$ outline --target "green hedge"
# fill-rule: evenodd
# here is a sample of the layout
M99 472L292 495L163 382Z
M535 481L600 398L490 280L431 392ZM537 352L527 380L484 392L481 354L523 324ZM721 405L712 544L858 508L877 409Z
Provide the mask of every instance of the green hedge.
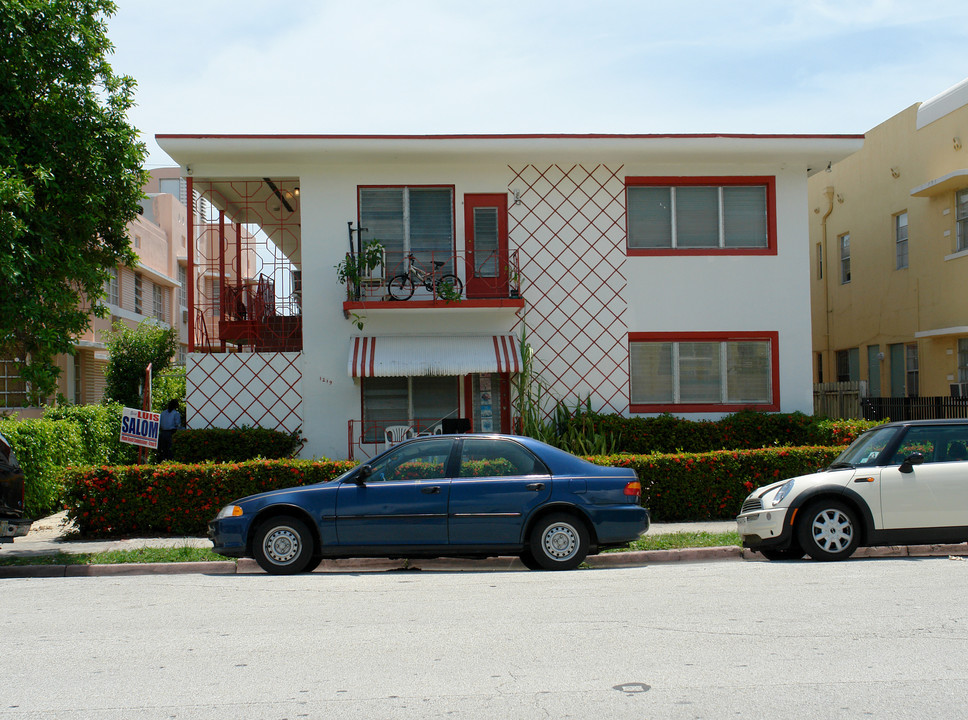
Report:
M572 427L583 427L585 431L609 435L616 440L615 451L636 454L689 452L694 453L728 449L749 449L782 446L828 446L848 444L862 431L879 423L856 420L823 420L800 413L763 413L751 411L742 411L716 421L699 421L687 420L667 414L653 417L627 417L613 414L579 413L567 420L559 430L561 435L568 435Z
M187 429L176 432L173 438L172 449L173 460L184 463L211 462L242 462L256 458L279 459L290 457L297 453L303 444L298 431L292 434L269 429L244 427L237 429Z
M326 481L336 477L357 464L349 461L260 460L241 463L180 465L176 464L69 468L63 472L68 516L85 536L170 534L202 536L207 533L207 523L214 518L221 507L235 499L259 492Z
M120 430L123 407L120 403L104 403L97 405L60 405L49 407L44 412L44 419L73 421L79 425L83 446L84 464L94 465L109 464L130 464L137 461L138 453L137 447L120 441Z
M87 455L82 436L81 428L77 423L63 420L31 419L22 421L0 420L0 432L10 443L25 474L25 515L32 519L39 519L60 510L63 491L63 481L60 474L63 467L70 464L81 464L87 462Z
M755 488L780 480L817 471L829 465L842 451L843 447L785 447L753 450L719 451L691 454L590 456L585 458L599 465L631 467L637 471L643 487L642 504L648 508L654 522L679 522L733 519L737 515L746 496Z

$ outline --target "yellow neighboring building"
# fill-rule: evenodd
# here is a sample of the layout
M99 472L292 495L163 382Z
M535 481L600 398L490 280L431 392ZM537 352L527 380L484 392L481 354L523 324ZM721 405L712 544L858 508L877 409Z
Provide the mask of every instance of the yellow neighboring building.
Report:
M869 397L898 397L968 395L968 121L968 79L932 99L909 107L867 133L862 149L809 179L810 234L812 250L811 300L815 382L866 381Z

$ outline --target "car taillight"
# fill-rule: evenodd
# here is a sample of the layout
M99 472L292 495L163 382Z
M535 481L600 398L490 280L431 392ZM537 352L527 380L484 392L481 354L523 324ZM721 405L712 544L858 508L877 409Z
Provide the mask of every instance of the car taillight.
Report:
M625 486L624 493L626 496L637 497L641 496L641 483L638 481L631 481Z

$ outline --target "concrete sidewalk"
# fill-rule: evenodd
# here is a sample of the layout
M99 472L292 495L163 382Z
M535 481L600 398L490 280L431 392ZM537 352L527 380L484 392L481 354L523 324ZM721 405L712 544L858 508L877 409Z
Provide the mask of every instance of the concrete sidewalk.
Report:
M35 522L27 536L0 546L0 556L27 558L64 553L95 553L113 550L135 550L147 547L191 547L211 548L212 544L207 538L187 537L139 538L104 540L80 540L67 522L66 512ZM0 578L115 576L153 574L264 574L254 559L206 562L86 565L34 565L0 566ZM332 572L347 573L401 571L525 571L525 567L517 557L498 557L482 560L448 558L409 560L392 560L377 558L358 558L323 561L315 572ZM659 563L728 560L765 560L758 553L732 546L609 553L588 557L586 564L592 568L629 567ZM852 557L924 557L941 556L968 557L968 544L927 546L860 548ZM647 535L687 532L727 532L736 529L733 521L693 523L654 523Z

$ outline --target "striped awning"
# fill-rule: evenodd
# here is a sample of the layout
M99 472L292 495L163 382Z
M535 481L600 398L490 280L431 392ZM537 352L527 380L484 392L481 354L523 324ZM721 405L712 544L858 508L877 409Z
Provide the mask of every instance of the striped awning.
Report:
M523 366L517 338L512 335L475 335L471 336L365 336L351 338L348 365L349 375L354 377L449 376L482 373L519 373Z

